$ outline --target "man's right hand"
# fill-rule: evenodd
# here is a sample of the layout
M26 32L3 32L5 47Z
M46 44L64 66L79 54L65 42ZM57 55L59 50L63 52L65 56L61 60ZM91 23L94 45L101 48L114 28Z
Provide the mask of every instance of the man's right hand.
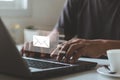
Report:
M111 46L110 48L109 42L108 44L109 40L97 39L93 40L81 39L75 38L73 39L72 39L64 43L60 46L56 47L58 48L56 49L51 53L51 57L54 56L56 50L57 51L58 49L58 53L56 59L59 61L63 61L69 63L75 63L78 59L78 58L82 56L86 56L90 57L97 58L103 55L105 56L106 54L106 50L113 48Z

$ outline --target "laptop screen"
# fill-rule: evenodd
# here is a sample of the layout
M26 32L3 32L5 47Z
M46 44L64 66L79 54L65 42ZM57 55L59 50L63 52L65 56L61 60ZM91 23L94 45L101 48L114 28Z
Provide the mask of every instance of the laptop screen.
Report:
M24 63L23 59L22 59L20 54L19 53L18 49L17 49L15 44L9 33L1 19L0 20L0 64L1 62L0 67L0 72L10 74L14 74L18 73L18 75L20 75L24 76L26 74L30 74L30 72L26 64L27 63Z

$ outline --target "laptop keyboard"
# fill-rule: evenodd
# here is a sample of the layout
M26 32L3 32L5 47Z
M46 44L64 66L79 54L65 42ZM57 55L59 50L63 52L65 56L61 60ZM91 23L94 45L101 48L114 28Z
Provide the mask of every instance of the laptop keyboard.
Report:
M65 65L53 63L41 61L33 60L29 59L25 59L25 60L27 63L29 67L37 68L42 69L50 68L59 67L65 66Z

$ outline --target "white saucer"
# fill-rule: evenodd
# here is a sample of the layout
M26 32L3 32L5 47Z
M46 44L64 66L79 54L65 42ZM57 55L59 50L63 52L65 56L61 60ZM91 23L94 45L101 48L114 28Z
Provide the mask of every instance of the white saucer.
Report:
M120 77L120 74L114 73L116 74L111 74L108 72L110 71L105 68L105 67L101 67L97 69L97 72L103 75L113 77Z

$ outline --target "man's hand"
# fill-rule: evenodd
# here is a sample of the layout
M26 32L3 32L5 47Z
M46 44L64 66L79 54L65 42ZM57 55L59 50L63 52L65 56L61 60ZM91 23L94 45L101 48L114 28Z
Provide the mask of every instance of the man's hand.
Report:
M57 55L57 59L58 61L62 61L63 60L65 62L71 63L75 63L80 56L85 56L94 57L96 58L102 56L100 55L105 55L107 49L109 49L109 45L106 44L107 40L98 39L94 40L79 39L75 38L76 39L72 39L66 42L65 42L54 50L51 54L51 56L55 56L54 55L55 50L59 50Z

